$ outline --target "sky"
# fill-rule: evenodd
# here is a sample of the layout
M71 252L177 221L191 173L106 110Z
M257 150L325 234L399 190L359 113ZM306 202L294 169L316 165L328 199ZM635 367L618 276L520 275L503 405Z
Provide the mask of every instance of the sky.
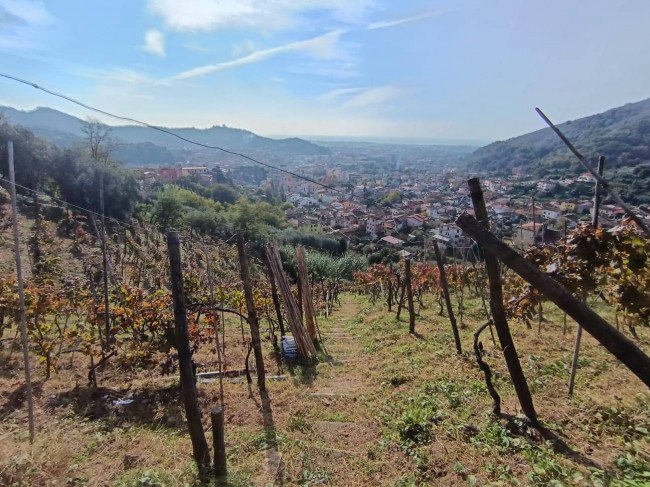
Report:
M46 0L0 0L0 71L29 80L109 111L158 125L206 127L223 124L273 136L397 138L437 141L488 141L510 138L545 126L533 110L538 105L556 122L566 121L650 97L650 28L650 1L646 0L427 0ZM0 104L25 109L46 105L82 117L92 114L83 109L15 83L0 78Z

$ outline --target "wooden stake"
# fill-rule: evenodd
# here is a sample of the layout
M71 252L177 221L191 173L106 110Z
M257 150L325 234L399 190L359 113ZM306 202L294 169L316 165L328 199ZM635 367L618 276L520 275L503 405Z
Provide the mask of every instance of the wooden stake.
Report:
M211 409L211 418L213 437L214 461L213 471L216 476L221 476L225 475L227 470L224 425L224 409L216 406Z
M28 407L28 411L29 433L30 443L34 442L35 431L33 397L29 356L29 340L27 332L23 277L22 272L22 265L20 256L19 224L18 219L14 164L14 154L13 141L8 141L7 145L8 151L8 160L12 206L13 233L14 239L14 247L19 298L20 320L20 327L24 360L25 378L25 385Z
M266 264L269 282L270 283L272 299L276 313L277 318L281 336L285 336L284 322L281 310L276 283L271 268L268 258L265 258L264 260Z
M488 275L490 295L490 307L494 323L507 366L523 412L531 422L537 423L537 417L530 391L517 354L507 321L503 301L500 265L498 259L490 253L485 253L486 270ZM482 190L478 178L472 178L468 182L475 214L482 224L481 229L489 229L489 221ZM469 232L466 232L482 246L484 245ZM488 234L490 230L485 230ZM464 231L465 229L459 224Z
M101 237L102 249L103 271L104 312L105 328L105 352L109 352L111 347L110 326L109 293L108 288L108 262L107 255L106 232L104 196L104 173L102 168L100 175L100 184L99 193L101 216Z
M634 343L573 295L565 288L498 239L488 231L470 215L463 214L456 220L456 224L482 246L488 254L500 260L566 312L601 344L614 355L648 386L650 386L650 358Z
M204 477L209 473L211 466L210 453L202 426L201 413L197 397L187 323L186 305L184 292L179 234L175 231L169 231L167 235L167 242L170 264L171 286L174 309L176 348L177 346L181 386L190 437L192 443L194 460L197 464L200 476Z
M405 279L409 309L409 333L415 333L415 311L414 307L412 287L411 276L411 260L407 258L405 261Z
M249 267L248 257L246 253L244 238L242 233L238 231L237 238L237 245L240 263L240 270L244 291L251 334L251 339L255 360L257 373L258 385L260 391L266 391L265 378L265 369L261 344L258 315L255 306Z
M575 381L575 377L577 369L581 344L582 330L582 326L578 324L574 348L568 391L568 395L572 397ZM601 199L600 194L601 186L600 182L596 180L594 191L592 223L594 230L598 228L599 210ZM598 175L602 176L604 169L605 157L600 155L598 162Z
M217 354L219 376L220 394L220 404L221 408L224 408L223 367L220 341L219 336L219 330L217 325L218 319L218 313L216 308L216 304L214 296L214 286L208 252L207 247L202 243L202 248L206 261L206 267L209 289L210 307L211 305L215 329L215 342ZM223 321L220 326L224 326Z
M456 322L450 297L443 257L438 246L438 243L434 241L434 252L440 276L441 284L448 314L454 336L456 348L458 354L462 354L462 347Z

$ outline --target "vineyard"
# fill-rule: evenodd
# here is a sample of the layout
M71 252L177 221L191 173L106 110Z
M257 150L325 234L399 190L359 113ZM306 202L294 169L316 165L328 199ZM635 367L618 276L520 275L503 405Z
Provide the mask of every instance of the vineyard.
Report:
M577 323L506 265L500 269L505 307L518 360L534 403L534 415L527 412L503 359L506 352L490 300L488 271L476 249L452 261L432 242L435 258L369 266L351 251L341 256L252 238L243 225L228 238L214 238L192 232L180 232L181 271L189 355L181 352L169 235L144 220L110 221L106 228L106 274L102 254L102 227L96 216L50 202L23 202L18 220L25 284L25 315L32 368L35 432L33 445L29 441L19 326L21 310L13 257L11 209L8 194L1 193L0 273L0 432L5 446L0 453L1 485L199 485L206 473L197 452L187 401L182 363L191 357L201 435L211 438L209 419L213 406L223 406L227 473L215 481L220 485L648 485L650 395L642 382L598 342L587 335L579 354L573 395L567 394ZM596 311L644 351L650 349L650 242L629 226L607 231L584 225L554 245L531 247L524 257ZM281 335L292 334L304 360L294 361L283 358Z

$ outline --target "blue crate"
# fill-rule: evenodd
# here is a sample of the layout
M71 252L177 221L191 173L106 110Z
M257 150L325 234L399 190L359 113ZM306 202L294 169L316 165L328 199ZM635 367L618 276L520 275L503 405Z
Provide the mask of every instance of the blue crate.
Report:
M285 358L290 359L298 359L298 351L296 347L295 340L292 336L281 336L281 346L282 354Z

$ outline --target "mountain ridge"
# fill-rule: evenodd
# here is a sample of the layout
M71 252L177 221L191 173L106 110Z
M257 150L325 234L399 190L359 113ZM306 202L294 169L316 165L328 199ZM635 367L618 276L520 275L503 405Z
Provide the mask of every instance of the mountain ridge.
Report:
M248 130L228 127L224 125L215 125L205 129L190 127L163 128L181 136L200 143L222 147L234 151L247 151L256 154L265 154L275 158L299 156L326 155L332 153L329 149L299 138L274 139L260 136ZM112 136L128 146L136 146L126 150L122 148L122 161L129 164L152 164L158 156L166 163L176 157L193 158L191 153L201 150L194 145L147 127L135 125L110 126ZM81 143L84 135L82 129L83 120L61 111L48 107L40 107L30 110L21 110L6 106L0 106L0 110L11 124L21 125L58 146L67 147ZM146 161L136 160L143 154L150 154Z

